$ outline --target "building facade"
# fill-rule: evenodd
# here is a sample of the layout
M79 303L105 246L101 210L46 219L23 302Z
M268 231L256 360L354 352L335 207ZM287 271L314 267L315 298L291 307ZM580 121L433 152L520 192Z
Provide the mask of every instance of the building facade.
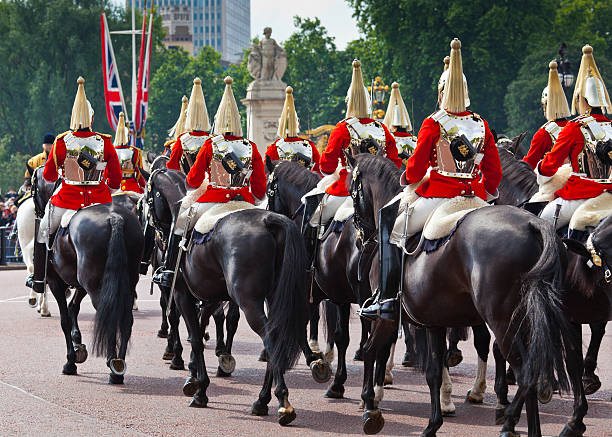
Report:
M166 38L164 42L167 47L182 47L196 56L203 46L209 46L221 53L223 61L229 63L240 63L243 57L243 51L250 45L250 0L126 0L126 8L131 6L132 1L137 9L142 10L154 4L162 18L164 28L166 32Z

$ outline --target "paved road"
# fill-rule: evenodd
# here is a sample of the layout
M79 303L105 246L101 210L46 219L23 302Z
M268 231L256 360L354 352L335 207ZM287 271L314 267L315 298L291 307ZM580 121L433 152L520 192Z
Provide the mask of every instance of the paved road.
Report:
M212 349L206 350L207 367L212 379L208 392L210 400L208 409L188 409L189 399L182 395L181 388L188 372L170 370L167 363L161 360L165 341L155 336L160 323L159 294L148 295L149 279L145 277L139 285L139 309L136 313L131 347L127 358L128 372L123 386L107 385L108 371L102 358L92 357L78 367L78 376L62 376L61 369L65 361L65 348L55 302L50 304L52 318L44 319L27 306L23 283L25 271L1 271L0 279L0 332L2 336L0 359L0 436L84 436L121 435L182 436L191 435L230 436L361 435L361 413L358 408L362 373L361 363L349 360L347 388L344 400L329 400L322 397L325 387L314 382L303 360L286 377L291 399L298 416L292 426L280 429L274 413L267 417L253 417L249 415L251 404L257 397L264 374L264 364L257 361L261 343L241 318L234 349L238 367L230 379L215 378L216 362ZM462 343L465 361L451 370L457 412L455 417L446 419L438 436L497 436L500 428L493 424L495 397L492 391L493 366L489 365L488 391L483 405L469 405L462 402L475 374L475 354L472 345ZM383 406L386 425L381 435L419 435L426 425L429 412L429 396L424 377L416 371L400 367L395 368L395 385L385 393ZM603 382L602 390L589 397L589 413L586 419L587 435L593 437L612 436L612 328L603 340L598 372ZM540 407L544 435L558 435L571 411L572 399L556 396L551 403ZM94 310L87 299L83 304L80 319L85 342L90 343ZM351 338L357 338L359 327L356 317L351 324ZM527 434L524 413L518 430ZM404 348L399 346L396 362L400 363ZM272 398L270 412L276 412L276 399ZM350 344L349 357L353 356L356 345Z

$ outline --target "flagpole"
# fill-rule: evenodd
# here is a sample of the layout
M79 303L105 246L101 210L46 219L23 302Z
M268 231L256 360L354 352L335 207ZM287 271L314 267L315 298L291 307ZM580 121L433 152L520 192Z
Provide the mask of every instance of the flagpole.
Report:
M135 21L135 4L134 0L130 3L132 4L131 18L132 24L132 83L132 115L131 120L134 121L136 113L136 56Z

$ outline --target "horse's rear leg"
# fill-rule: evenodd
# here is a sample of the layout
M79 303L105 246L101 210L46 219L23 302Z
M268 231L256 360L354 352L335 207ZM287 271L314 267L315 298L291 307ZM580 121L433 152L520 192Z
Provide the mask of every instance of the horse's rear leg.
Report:
M198 315L194 299L190 293L183 289L182 284L177 284L175 290L174 299L184 319L191 337L192 361L189 366L191 374L183 386L183 393L188 396L194 395L189 406L194 407L203 408L207 406L208 398L205 394L210 381L206 371L204 357L203 353L204 347Z
M535 387L528 390L525 400L526 413L528 422L528 437L542 437L539 417L538 406L537 391Z
M313 309L309 323L309 346L314 353L320 352L318 341L318 328L320 317L320 310L318 305Z
M505 410L505 418L501 432L500 437L518 437L518 435L515 431L515 426L519 421L523 405L524 405L528 389L525 385L519 383L517 391L511 403ZM517 370L517 375L519 382L521 379L521 375Z
M489 351L489 347L491 338L489 331L485 324L472 327L474 338L474 343L478 356L478 368L476 377L472 389L468 391L466 400L471 403L479 404L483 402L486 389L486 379L487 363Z
M76 358L76 354L74 348L71 334L72 326L72 321L69 313L65 294L68 287L63 281L50 272L47 278L49 287L51 290L57 302L59 309L62 330L65 336L67 351L67 361L63 367L62 372L67 375L73 375L77 373Z
M438 429L442 426L443 420L440 401L440 390L442 382L443 364L443 360L445 356L446 336L446 328L427 328L428 352L426 371L426 379L430 390L431 408L431 412L429 422L427 427L422 434L423 437L434 437Z
M217 376L222 377L230 377L233 371L234 371L236 362L231 353L231 351L233 344L233 340L238 326L240 315L239 308L236 303L230 300L228 307L228 311L225 317L225 323L227 331L227 339L224 350L218 354L219 365L217 371ZM221 326L221 333L223 328Z
M598 323L594 323L590 324L591 333L591 337L588 349L584 361L584 371L583 382L585 394L589 395L595 393L601 386L601 382L599 378L595 373L595 370L597 366L597 360L598 354L605 331L607 322L602 322Z
M415 344L414 333L414 328L410 325L408 321L408 317L403 317L402 321L404 336L404 340L406 347L406 351L404 357L402 361L402 366L407 367L413 367L417 364L418 360L416 356Z
M88 355L86 347L82 342L82 338L79 326L78 325L78 317L82 300L86 296L86 292L82 287L78 287L75 292L68 307L68 311L72 322L72 326L71 335L74 349L76 353L76 363L82 363L86 361Z
M510 403L507 396L508 394L508 386L506 376L506 361L502 354L496 341L493 343L493 353L495 361L496 370L495 375L495 387L494 387L497 398L497 404L495 410L495 416L496 424L499 425L503 424L505 420L505 415L506 409Z
M346 352L349 342L349 330L350 308L350 304L337 305L337 317L336 330L334 335L335 341L338 351L338 358L336 374L333 382L326 392L325 397L338 399L343 398L345 389L344 384L347 378L346 361Z
M216 341L215 354L218 356L225 352L226 348L225 339L225 335L224 328L225 330L226 317L224 311L224 303L220 302L214 311L212 312L212 316L215 324L216 334ZM202 334L205 335L204 331Z
M588 407L582 383L583 366L582 353L582 327L578 324L572 324L572 338L566 342L566 355L565 360L568 373L572 386L574 397L573 414L561 433L559 437L577 437L582 436L586 429L583 419L587 413Z
M169 290L165 287L160 286L160 303L162 319L161 326L156 335L160 338L168 338L168 330L169 328L167 316L167 308L169 296Z
M446 357L446 363L448 367L455 367L463 361L463 356L461 350L458 349L458 342L464 339L464 333L465 328L452 328L449 330L448 341L448 349Z
M278 417L278 421L281 426L285 426L291 423L296 418L296 414L294 409L290 403L288 399L289 393L282 373L275 371L276 375L275 376L276 384L275 395L279 402Z
M170 329L168 337L168 346L171 352L171 358L170 369L175 370L184 370L185 366L182 356L183 349L180 337L179 328L180 316L179 311L175 302L170 302L170 312L168 318Z

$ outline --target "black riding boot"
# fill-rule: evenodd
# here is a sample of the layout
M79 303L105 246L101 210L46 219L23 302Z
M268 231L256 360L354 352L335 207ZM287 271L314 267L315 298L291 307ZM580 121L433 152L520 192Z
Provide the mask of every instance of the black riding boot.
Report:
M401 272L401 252L399 248L390 243L389 239L397 216L399 201L381 209L379 215L379 286L375 294L372 298L367 300L359 311L360 316L374 321L377 317L394 320L398 310L397 306Z
M152 281L157 284L166 287L171 287L175 271L179 248L179 244L182 238L181 236L172 233L169 239L164 261L163 265L156 271L152 278Z
M34 243L33 260L33 270L32 281L26 281L26 286L30 286L36 293L44 293L45 289L44 285L45 277L45 270L47 259L47 249L46 244L35 241Z

